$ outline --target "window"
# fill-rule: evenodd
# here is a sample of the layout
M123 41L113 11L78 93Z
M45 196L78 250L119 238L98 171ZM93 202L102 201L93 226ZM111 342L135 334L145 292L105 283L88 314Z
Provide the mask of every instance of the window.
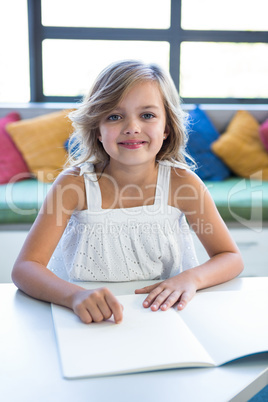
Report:
M182 12L181 25L183 29L193 30L236 31L267 31L267 16L268 6L266 0L254 0L254 2L250 0L226 0L222 1L208 0L204 0L200 1L196 0L182 0Z
M185 41L181 43L180 52L181 57L180 74L180 94L184 99L191 98L231 98L235 100L261 98L263 99L268 97L268 85L263 84L268 81L268 44L260 43L208 42L203 42Z
M267 22L268 4L267 0L226 0L222 1L208 0L201 1L195 0L181 0L181 27L186 34L185 39L180 42L180 94L185 100L199 98L203 101L216 100L220 102L226 101L241 102L264 102L268 97L268 85L263 84L267 82L268 66L268 27Z
M137 0L133 1L119 0L100 0L96 1L92 0L60 0L42 0L41 5L41 13L42 25L47 26L74 27L112 28L157 29L167 29L170 25L170 0Z
M30 102L30 86L29 63L28 38L27 4L27 0L9 0L0 2L0 14L1 18L0 31L0 52L1 56L0 71L0 102Z
M43 51L43 87L44 95L49 97L56 96L78 96L83 94L88 91L98 73L109 64L121 58L131 58L141 59L146 62L154 62L162 65L164 69L169 70L169 42L157 41L152 42L148 41L106 40L75 40L53 39L47 39L43 41L42 53ZM121 57L118 55L125 55Z
M1 42L2 55L8 53L8 57L0 66L0 101L26 101L41 102L76 101L88 90L99 71L105 66L113 61L128 58L136 58L149 62L156 62L170 72L181 97L185 103L266 103L268 99L267 73L268 69L268 39L267 22L268 0L227 0L219 2L212 0L137 0L133 1L119 0L9 0L0 6L1 15L11 15L3 21L1 36L9 39ZM27 2L28 4L29 53L27 43ZM17 52L7 52L11 48Z

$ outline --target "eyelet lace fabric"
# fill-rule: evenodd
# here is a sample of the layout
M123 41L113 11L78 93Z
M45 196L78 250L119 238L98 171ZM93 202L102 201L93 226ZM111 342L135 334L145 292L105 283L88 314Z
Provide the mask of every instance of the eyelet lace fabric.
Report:
M154 205L122 209L102 209L101 193L92 164L86 163L81 166L80 174L84 175L88 210L74 212L48 265L53 272L64 279L75 281L112 281L110 282L157 279L166 279L175 275L198 264L190 231L184 215L180 210L168 205L168 195L171 165L159 163L157 186Z

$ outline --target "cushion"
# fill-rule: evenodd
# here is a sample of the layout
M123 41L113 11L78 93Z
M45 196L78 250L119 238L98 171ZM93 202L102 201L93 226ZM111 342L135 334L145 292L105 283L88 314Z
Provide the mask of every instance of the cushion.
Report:
M238 177L231 177L221 182L211 181L205 181L205 184L209 191L216 205L218 210L224 221L236 221L249 228L253 228L255 223L268 220L268 181L254 180L254 183L249 179Z
M64 144L64 146L67 152L72 155L72 157L76 158L80 155L79 148L79 144L75 144L75 139L73 138L69 138Z
M247 111L238 111L232 119L227 128L226 132L220 136L220 138L212 144L212 150L218 156L239 176L249 178L249 177L268 180L268 154L265 150L259 138L259 124L255 118Z
M5 128L8 123L15 122L20 120L20 114L13 112L0 119L0 184L4 184L10 181L18 181L24 179L29 176L29 170L20 152L17 148L13 141L8 133Z
M261 141L266 150L268 151L268 118L259 128L259 133Z
M189 112L188 124L189 138L187 146L187 151L193 158L197 164L197 168L196 172L202 180L222 180L230 176L230 170L211 150L211 143L219 138L219 134L218 132L204 111L197 107Z
M0 220L1 224L21 224L23 223L32 224L36 218L39 210L47 193L51 187L52 183L41 182L34 178L23 180L19 182L6 184L0 186Z
M18 148L22 154L30 170L40 181L49 182L53 181L62 169L66 161L67 155L64 144L73 130L71 121L67 116L70 110L65 110L48 114L34 118L20 121L16 123L12 123L7 126L7 130Z

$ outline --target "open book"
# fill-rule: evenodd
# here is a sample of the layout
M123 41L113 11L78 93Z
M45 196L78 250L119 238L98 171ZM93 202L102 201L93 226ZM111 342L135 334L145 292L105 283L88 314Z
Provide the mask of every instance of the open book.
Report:
M65 378L75 378L147 371L172 368L191 367L208 367L217 366L238 358L255 353L268 351L268 293L263 291L253 292L238 291L199 292L184 310L180 312L173 308L164 312L160 311L154 312L141 306L146 295L136 295L118 296L118 300L124 305L124 315L123 322L116 325L112 319L101 323L83 324L71 310L60 306L52 305L53 318L63 373Z

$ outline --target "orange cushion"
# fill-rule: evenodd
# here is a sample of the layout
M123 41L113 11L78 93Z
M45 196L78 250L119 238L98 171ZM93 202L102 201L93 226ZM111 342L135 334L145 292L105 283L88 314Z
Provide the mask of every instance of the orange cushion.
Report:
M232 119L227 128L226 132L221 135L218 140L212 144L212 149L215 154L222 159L231 170L239 176L248 178L253 176L254 178L268 180L268 154L264 148L259 136L259 124L255 118L247 111L238 111Z
M73 131L72 123L67 116L71 110L65 110L48 114L34 118L25 120L7 125L6 129L12 138L17 147L20 151L30 170L41 181L48 182L53 181L62 169L67 157L67 153L64 147L65 142Z

